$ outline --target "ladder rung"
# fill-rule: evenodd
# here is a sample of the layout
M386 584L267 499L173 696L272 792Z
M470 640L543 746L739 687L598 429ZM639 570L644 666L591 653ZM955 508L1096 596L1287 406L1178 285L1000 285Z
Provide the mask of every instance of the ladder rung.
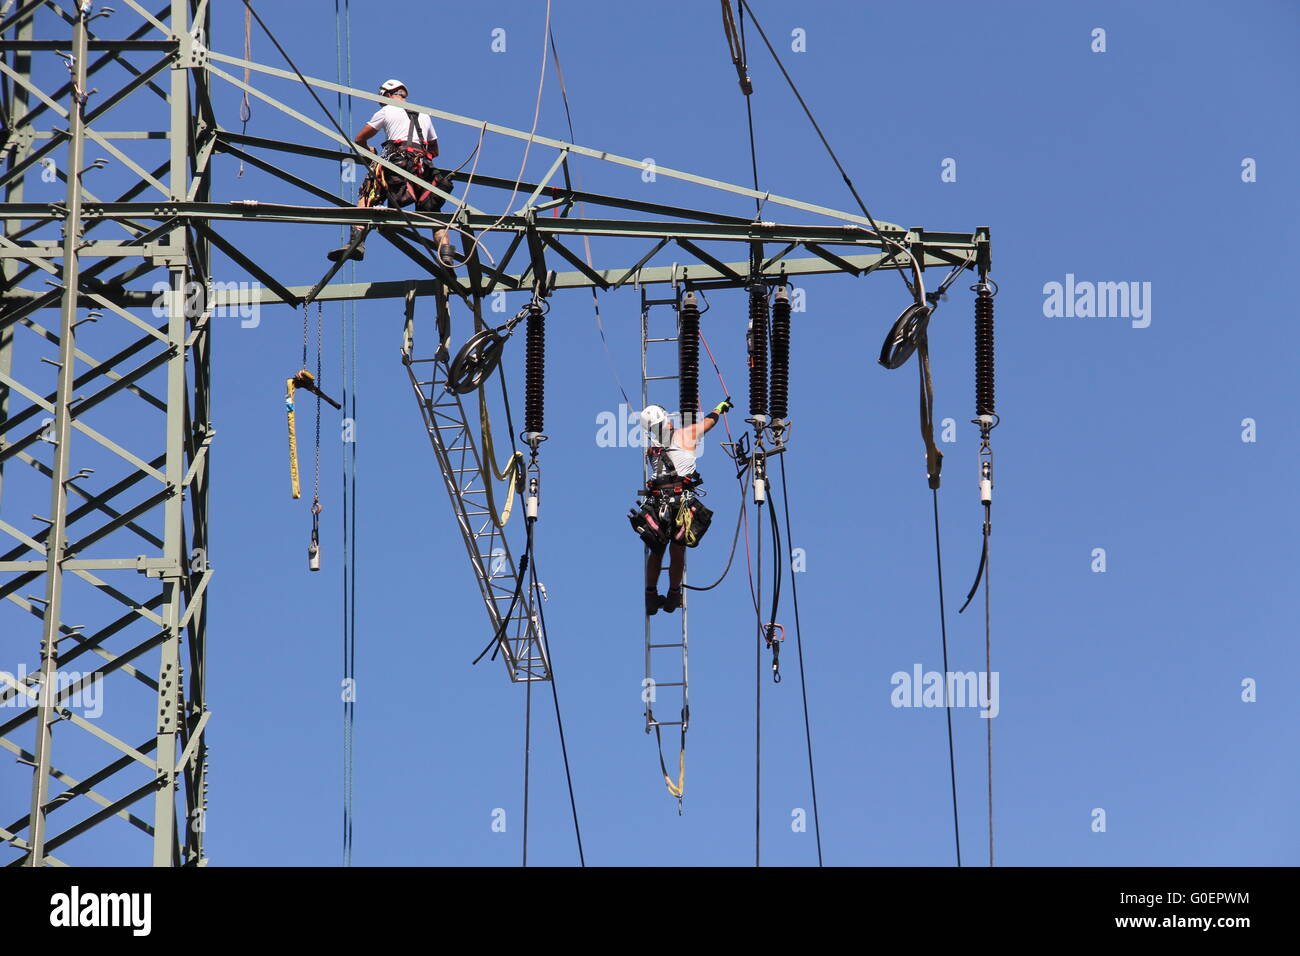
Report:
M680 726L682 722L680 721L651 721L650 726Z
M647 382L652 381L656 381L675 380L679 378L679 375L668 375L664 376L648 376L643 380Z
M649 648L674 648L687 646L683 643L676 643L650 644Z
M685 686L684 682L664 683L656 682L654 686L657 688L664 687L668 687Z
M645 340L647 344L651 343L670 342L677 342L679 339L675 336L673 337L653 338L649 338Z

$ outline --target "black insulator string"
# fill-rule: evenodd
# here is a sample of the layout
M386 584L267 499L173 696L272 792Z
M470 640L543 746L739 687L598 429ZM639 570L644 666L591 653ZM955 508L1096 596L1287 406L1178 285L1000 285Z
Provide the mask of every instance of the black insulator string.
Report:
M679 311L678 347L679 355L679 406L683 427L694 424L698 414L699 405L698 392L700 312L697 305L688 298L682 304Z
M797 594L797 575L791 570L791 590L795 617L796 639L803 707L816 841L819 867L824 865L823 860L810 724L798 601ZM781 460L782 501L785 517L787 551L793 559L792 534L789 513L787 483L783 454Z
M986 285L981 284L977 289L975 308L976 399L976 415L995 415L994 364L994 308L993 295Z
M529 306L526 330L525 405L524 433L542 433L544 425L545 326L545 317L541 308L536 302Z
M950 692L952 683L949 676L948 645L946 630L946 617L944 606L937 489L932 488L938 581L938 592L943 654L944 694L950 764L950 770L957 866L961 867L961 854L959 828L957 791L955 767L955 752L952 722L952 710Z
M772 312L771 365L770 408L773 419L784 420L788 413L789 351L791 320L791 306L788 298L778 295L773 302Z
M750 338L749 357L750 366L749 373L750 417L766 417L768 413L768 351L768 313L766 292L763 287L755 285L749 289L749 334Z

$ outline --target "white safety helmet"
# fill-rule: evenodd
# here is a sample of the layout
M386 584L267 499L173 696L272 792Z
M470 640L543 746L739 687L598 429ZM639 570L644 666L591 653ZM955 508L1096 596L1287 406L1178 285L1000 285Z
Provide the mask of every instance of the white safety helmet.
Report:
M391 96L396 90L401 89L405 91L406 87L404 83L397 79L389 79L380 86L380 93L387 96Z
M652 442L659 445L663 445L663 427L670 422L669 413L661 406L653 404L643 409L640 414L640 425Z

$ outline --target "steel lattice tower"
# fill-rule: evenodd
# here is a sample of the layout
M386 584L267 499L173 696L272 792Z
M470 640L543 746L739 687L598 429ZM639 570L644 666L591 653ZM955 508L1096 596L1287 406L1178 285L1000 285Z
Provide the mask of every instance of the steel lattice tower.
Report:
M763 201L764 209L794 210L813 223L789 224L588 192L575 185L569 162L578 157L641 172L643 162L410 103L405 107L517 145L525 140L547 166L537 183L476 174L474 190L516 206L495 215L450 195L445 215L419 218L384 208L365 209L282 166L285 153L332 168L358 157L348 138L227 69L302 91L297 73L212 50L210 0L119 1L110 19L89 0L9 0L0 4L3 225L0 271L0 745L14 760L0 769L0 864L37 866L77 862L74 843L90 845L114 817L149 838L153 852L119 862L202 866L208 756L205 680L206 605L213 573L208 558L211 324L215 312L250 305L301 310L306 300L408 299L428 296L440 304L433 359L417 358L411 321L403 351L430 428L450 422L438 370L423 376L416 363L447 361L449 305L481 320L485 298L497 291L529 291L561 265L551 289L617 289L627 284L739 289L819 273L988 266L989 233L928 233L862 217L661 167L655 174L707 189L712 197ZM288 284L221 232L233 223L377 227L418 276L402 281ZM235 157L297 191L296 203L212 202L213 156ZM218 82L269 105L296 134L268 140L222 127L212 104ZM454 484L451 456L438 456L492 622L496 587L483 570L487 532L469 520L477 489ZM505 660L513 680L548 679L548 669L521 614ZM451 223L469 256L466 270L452 272L427 253L432 229ZM597 267L566 244L586 236L632 251L617 267ZM252 290L214 289L210 261L218 252L257 283ZM108 199L91 191L102 164L85 159L90 149L104 152L116 195ZM375 94L307 76L311 88L375 103ZM472 239L489 229L499 234L491 264L481 262ZM32 196L31 178L63 186L60 197ZM100 687L106 704L103 715L87 716L85 702ZM329 146L302 143L313 133Z

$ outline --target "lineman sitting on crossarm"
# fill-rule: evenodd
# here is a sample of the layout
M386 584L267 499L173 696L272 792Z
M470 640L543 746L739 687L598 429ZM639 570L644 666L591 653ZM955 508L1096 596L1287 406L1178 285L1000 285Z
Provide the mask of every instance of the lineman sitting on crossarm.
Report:
M379 93L399 102L382 106L355 136L354 143L379 154L368 141L379 132L383 132L383 159L448 193L452 185L450 176L438 170L433 163L439 152L437 136L428 115L404 109L402 105L408 96L406 86L395 78L383 83ZM359 191L358 208L367 208L387 202L391 208L402 208L414 202L419 213L439 212L444 203L444 198L374 163ZM456 264L446 230L439 230L436 235L439 260L450 268ZM326 254L335 262L348 251L346 245ZM364 257L364 241L353 250L350 258L361 261ZM351 237L354 241L363 227L353 226Z

